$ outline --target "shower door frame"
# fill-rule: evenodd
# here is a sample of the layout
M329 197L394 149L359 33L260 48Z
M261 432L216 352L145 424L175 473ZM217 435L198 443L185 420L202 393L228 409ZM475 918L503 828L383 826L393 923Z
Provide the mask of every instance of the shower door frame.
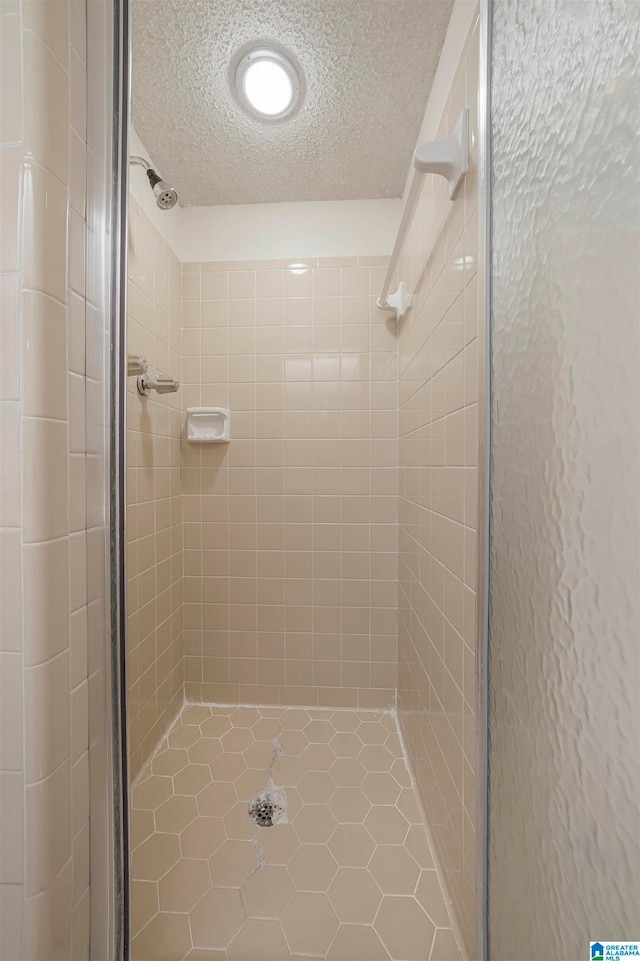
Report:
M127 633L126 522L126 443L127 349L126 345L128 201L131 37L129 0L113 0L113 148L110 269L111 273L110 377L109 394L110 488L111 704L107 706L112 733L113 809L113 931L114 961L130 961L129 785L128 766L126 640ZM488 961L487 932L487 820L488 748L487 703L489 655L488 640L490 427L491 288L490 266L490 163L491 153L490 120L491 36L493 0L480 0L478 138L478 258L477 265L479 317L478 336L478 501L476 604L476 826L476 961Z
M111 683L111 718L113 779L113 843L112 847L113 889L113 939L114 961L130 961L130 890L129 803L126 640L127 636L126 511L126 426L127 358L126 326L127 310L127 261L129 162L130 70L131 53L129 0L113 0L113 74L111 250L111 310L110 343L111 354L109 410L110 476L110 553L111 642L110 657Z
M488 961L488 685L489 663L489 510L491 431L490 405L491 393L491 278L490 274L491 218L491 32L493 0L480 0L479 44L478 111L478 248L477 272L479 316L478 333L478 492L476 603L476 690L475 813L476 861L476 961Z

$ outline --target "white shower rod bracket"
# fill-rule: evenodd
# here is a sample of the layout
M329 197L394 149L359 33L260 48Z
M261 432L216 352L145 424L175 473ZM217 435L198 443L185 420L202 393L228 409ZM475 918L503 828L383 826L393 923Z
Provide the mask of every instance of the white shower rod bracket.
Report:
M414 304L415 298L410 293L404 281L400 281L398 288L395 293L388 293L385 306L378 299L377 306L383 309L390 309L395 310L397 318L401 318L406 312L408 308Z
M461 112L452 135L448 138L440 141L427 141L418 145L414 153L413 163L415 170L421 173L429 173L445 177L449 185L449 197L453 201L461 184L468 167L468 109L464 108Z
M413 174L394 247L381 294L377 301L379 309L395 311L397 320L403 317L409 307L414 304L414 298L408 291L405 283L401 281L395 293L389 294L391 281L413 216L420 192L423 174L428 173L445 177L449 185L449 198L454 199L468 168L468 108L464 107L460 115L453 133L449 138L438 141L428 141L418 144L413 157Z

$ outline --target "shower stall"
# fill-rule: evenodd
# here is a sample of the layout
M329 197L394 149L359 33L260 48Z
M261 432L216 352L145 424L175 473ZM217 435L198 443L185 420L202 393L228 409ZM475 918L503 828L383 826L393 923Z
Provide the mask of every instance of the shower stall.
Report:
M300 961L580 961L640 935L640 610L640 350L639 11L633 0L456 0L445 3L381 0L182 4L176 0L6 0L0 5L1 325L0 961ZM255 63L283 69L287 79L276 107L247 78Z

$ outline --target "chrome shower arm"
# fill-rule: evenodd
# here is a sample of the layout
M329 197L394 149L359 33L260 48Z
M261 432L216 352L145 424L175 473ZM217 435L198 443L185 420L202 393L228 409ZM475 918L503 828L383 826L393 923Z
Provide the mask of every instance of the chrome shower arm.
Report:
M143 158L139 156L135 156L131 155L129 159L130 164L139 165L143 167L147 171L152 168L150 162Z

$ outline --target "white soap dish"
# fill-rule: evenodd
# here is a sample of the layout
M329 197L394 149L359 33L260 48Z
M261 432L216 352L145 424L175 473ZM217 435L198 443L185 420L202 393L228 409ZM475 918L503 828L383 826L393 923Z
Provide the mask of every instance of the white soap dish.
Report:
M187 441L195 443L228 443L230 438L230 413L228 409L209 407L210 408L200 407L196 408L187 408Z

